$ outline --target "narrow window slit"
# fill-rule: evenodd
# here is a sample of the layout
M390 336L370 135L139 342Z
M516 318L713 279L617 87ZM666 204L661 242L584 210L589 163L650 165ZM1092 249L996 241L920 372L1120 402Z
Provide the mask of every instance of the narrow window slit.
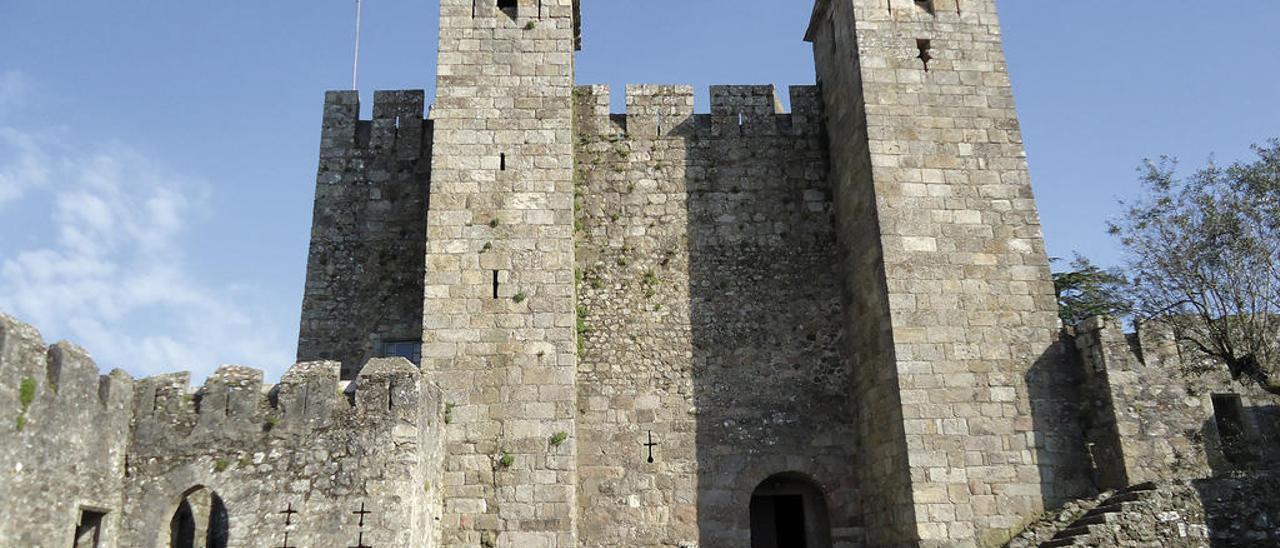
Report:
M660 136L663 134L663 118L662 113L658 113L656 116L657 131L657 135Z
M930 39L917 39L917 47L919 51L917 58L921 60L925 71L928 72L929 68L929 63L933 58L931 54L932 45Z
M388 382L387 403L387 407L388 411L392 410L394 405L394 394L395 386L394 382Z
M742 112L738 112L738 122L740 136L745 134L745 116Z
M492 275L492 299L499 299L499 270L493 270Z
M507 169L506 154L501 152L500 157L500 169L501 171L505 171Z

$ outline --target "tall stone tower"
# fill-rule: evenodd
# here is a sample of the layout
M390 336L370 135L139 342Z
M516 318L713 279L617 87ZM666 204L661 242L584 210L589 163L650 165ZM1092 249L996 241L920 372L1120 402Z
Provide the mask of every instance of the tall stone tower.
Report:
M575 448L574 444L576 341L574 325L573 172L573 57L577 41L576 0L441 0L437 99L430 113L434 125L423 312L423 371L442 389L450 410L445 462L445 511L442 518L446 545L575 546Z
M1085 460L1062 442L1077 434L1054 420L1063 410L1052 391L1059 373L1056 304L1002 48L994 0L818 0L809 31L826 109L838 235L845 273L847 342L854 369L868 542L875 545L919 544L948 546L999 543L1049 503L1074 494L1071 480L1084 476L1069 468Z

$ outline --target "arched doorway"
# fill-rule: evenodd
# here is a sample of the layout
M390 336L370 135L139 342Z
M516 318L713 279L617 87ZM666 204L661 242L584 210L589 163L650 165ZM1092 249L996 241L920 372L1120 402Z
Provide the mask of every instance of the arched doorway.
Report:
M170 520L170 548L226 548L229 540L229 517L225 504L217 494L206 488L199 486L187 491Z
M820 488L811 480L800 474L786 473L772 476L760 484L753 493L750 504L751 534L751 548L830 548L831 542L829 516L825 496Z

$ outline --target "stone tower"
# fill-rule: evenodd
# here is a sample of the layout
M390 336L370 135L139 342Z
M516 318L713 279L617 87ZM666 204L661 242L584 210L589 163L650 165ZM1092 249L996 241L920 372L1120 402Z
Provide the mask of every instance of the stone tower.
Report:
M439 384L450 407L446 450L444 531L446 545L575 546L575 367L573 225L573 57L577 41L576 0L441 0L437 99L430 113L434 125L424 293L422 363L427 378Z
M861 464L869 544L973 545L999 543L1049 504L1074 494L1084 458L1079 452L1079 428L1065 412L1056 303L1003 53L994 0L818 0L809 31L826 108L838 235L845 273L847 345L855 370L854 392L862 442Z

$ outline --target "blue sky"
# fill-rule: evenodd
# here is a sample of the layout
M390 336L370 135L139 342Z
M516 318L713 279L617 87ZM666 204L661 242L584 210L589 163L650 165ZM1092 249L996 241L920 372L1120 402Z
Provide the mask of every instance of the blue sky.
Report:
M139 376L186 368L201 378L222 362L258 366L275 378L292 361L303 282L323 90L350 87L352 0L173 2L0 1L0 216L0 309L37 325L49 340L69 339L88 347L104 368L119 367ZM1056 257L1080 251L1106 265L1123 260L1103 225L1116 211L1115 199L1136 192L1136 168L1144 157L1170 154L1195 167L1213 153L1222 162L1249 156L1248 144L1280 135L1280 44L1273 38L1280 2L1229 0L1179 3L1000 0L1006 47L1049 248ZM707 85L729 83L811 84L814 78L810 49L802 40L810 8L808 0L583 0L585 49L578 56L579 83L691 83L698 88L698 109L707 109ZM360 89L367 100L373 89L425 88L433 93L437 3L431 0L366 0Z

